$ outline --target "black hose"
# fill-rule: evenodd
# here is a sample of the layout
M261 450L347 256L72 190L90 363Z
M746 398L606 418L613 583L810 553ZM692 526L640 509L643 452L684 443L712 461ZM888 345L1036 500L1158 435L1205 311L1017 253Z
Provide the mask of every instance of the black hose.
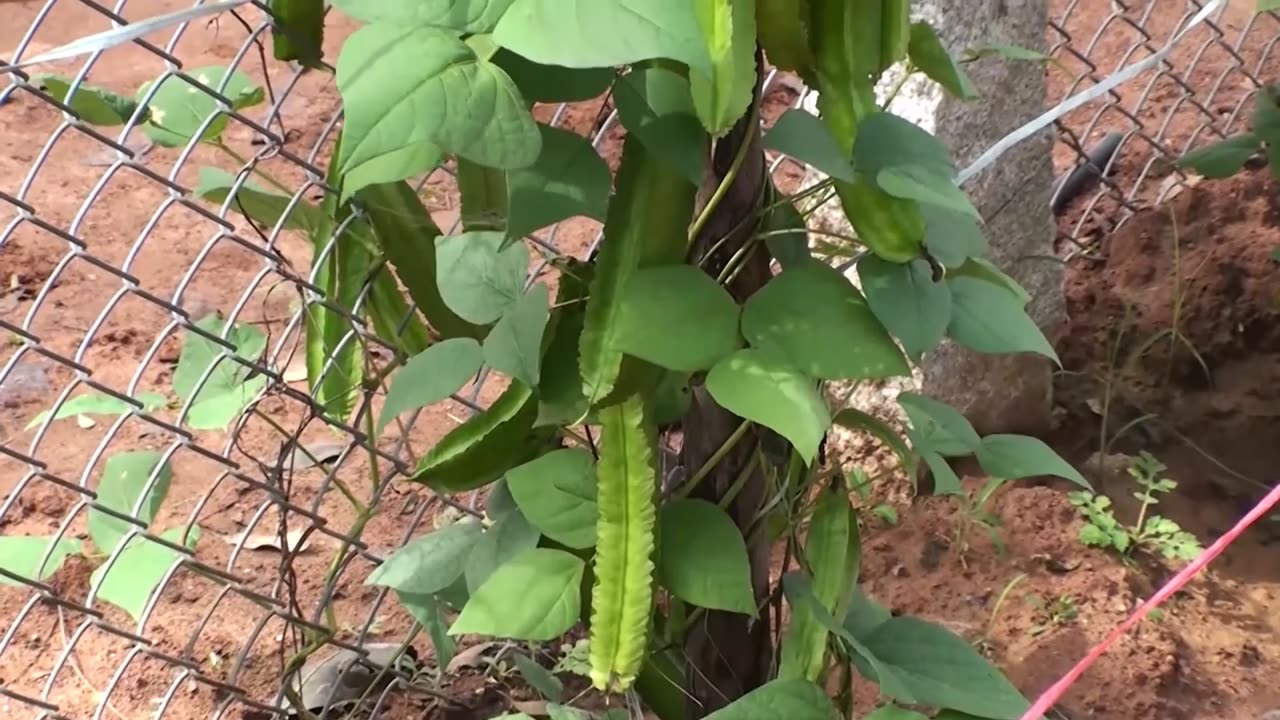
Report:
M1103 139L1087 152L1085 161L1079 164L1059 178L1055 185L1055 190L1050 201L1051 210L1055 216L1060 215L1070 203L1100 178L1120 146L1125 134L1118 132L1110 132Z

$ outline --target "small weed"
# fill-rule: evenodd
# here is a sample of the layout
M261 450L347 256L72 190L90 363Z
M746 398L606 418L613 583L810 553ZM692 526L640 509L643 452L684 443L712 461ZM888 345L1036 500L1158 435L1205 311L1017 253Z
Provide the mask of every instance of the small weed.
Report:
M880 504L871 509L872 514L888 525L896 526L899 521L899 514L895 506L887 504Z
M1160 555L1169 560L1191 561L1203 550L1196 538L1169 519L1158 515L1148 515L1148 510L1159 502L1157 495L1170 493L1177 485L1175 481L1161 476L1166 467L1144 450L1127 471L1143 490L1133 494L1141 502L1136 523L1126 526L1115 517L1110 498L1083 491L1069 493L1070 502L1077 507L1086 521L1079 534L1080 541L1086 545L1114 550L1124 557L1130 557L1138 549Z
M574 644L564 643L561 647L562 655L553 667L551 672L558 673L569 673L589 678L590 667L589 656L589 643L587 638L581 638Z
M1032 636L1037 636L1053 628L1066 626L1072 622L1078 617L1079 611L1074 597L1068 594L1061 595L1050 598L1047 602L1034 594L1030 594L1025 597L1027 602L1037 608L1043 620L1031 629Z
M1006 482L1004 478L992 477L978 492L967 494L961 512L960 520L955 533L954 544L959 550L962 566L965 562L964 557L969 548L967 537L970 527L975 525L985 530L1001 558L1007 553L1007 548L998 532L1002 522L1000 516L986 508L995 491Z
M991 641L991 636L1001 608L1009 597L1016 586L1028 577L1025 573L1021 573L1010 580L1005 586L997 599L990 615L982 637L975 644L979 652L985 656L989 656L993 649Z

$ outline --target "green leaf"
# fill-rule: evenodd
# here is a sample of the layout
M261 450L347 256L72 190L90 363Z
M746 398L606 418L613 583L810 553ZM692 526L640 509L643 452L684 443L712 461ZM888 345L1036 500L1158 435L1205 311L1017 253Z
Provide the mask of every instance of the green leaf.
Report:
M968 50L965 54L967 62L990 56L998 56L1011 60L1046 62L1057 62L1054 58L1042 52L1015 45L992 45Z
M638 270L624 285L618 301L620 305L614 324L613 344L616 349L668 369L690 372L707 369L742 346L738 330L740 309L727 291L697 267L683 264L660 266Z
M913 64L954 96L964 99L973 99L981 96L965 72L949 54L936 33L929 23L921 21L911 25L908 55Z
M816 595L810 577L800 572L788 572L782 578L783 591L789 605L794 608L804 608L827 630L840 638L855 655L854 661L864 673L870 672L869 677L878 678L883 694L910 702L910 690L891 668L882 663L866 648L861 640L853 635L835 620Z
M447 633L447 629L440 602L434 595L397 592L401 603L412 617L427 630L431 641L435 659L438 667L448 667L456 653L456 643Z
M509 469L530 460L547 434L530 433L538 411L537 398L530 388L514 380L510 385L489 408L450 431L419 462L412 479L426 484L438 492L456 493L476 489L496 480Z
M882 624L893 617L892 613L869 596L860 588L855 588L852 594L852 598L849 609L845 616L842 625L844 629L858 639L863 639Z
M56 539L45 536L8 536L0 536L0 568L24 578L35 581L43 581L57 572L69 555L83 553L82 542L73 538ZM19 586L22 584L0 574L0 585ZM41 566L45 553L49 551L51 543L53 546L48 561Z
M612 67L574 68L536 63L505 48L500 48L492 58L493 62L504 70L515 83L527 103L539 103L582 102L596 98L607 90L616 76Z
M659 554L658 576L662 585L676 597L694 606L740 613L756 617L757 609L751 583L750 567L742 534L729 516L714 504L701 500L686 499L672 502L662 507L659 517L659 547L667 550Z
M882 420L855 408L847 408L838 412L833 419L834 424L856 431L866 431L887 445L898 456L903 468L909 476L914 476L916 464L916 458L902 437Z
M418 141L381 154L346 170L342 176L342 187L339 200L344 202L354 195L370 186L385 183L391 183L417 177L439 166L444 156L440 147L429 141ZM441 234L436 230L435 235Z
M880 707L868 715L864 716L863 720L929 720L928 716L912 711L907 710L891 704Z
M704 127L715 137L725 134L747 110L750 105L757 80L755 57L756 43L755 0L695 0L694 6L702 36L711 62L711 73L691 72L690 83L696 111Z
M433 531L414 539L391 555L367 577L364 584L391 588L401 592L415 594L431 594L443 591L462 576L470 554L482 537L482 528L479 522L465 520Z
M1088 489L1092 489L1087 480L1073 467L1042 441L1034 437L1006 434L984 436L976 454L983 470L993 476L1009 480L1031 477L1051 475L1070 480Z
M1201 176L1211 179L1223 179L1238 173L1248 160L1260 149L1261 143L1260 138L1253 133L1244 133L1229 137L1221 141L1194 150L1186 154L1178 160L1178 165L1192 169Z
M1030 705L1013 685L966 641L941 627L915 618L902 616L887 620L865 638L864 644L880 662L892 668L897 676L909 687L914 699L905 701L950 708L993 720L1017 720Z
M556 300L557 308L553 311L548 324L550 339L544 357L539 387L539 413L535 426L565 425L575 423L588 412L589 406L584 393L579 361L579 346L586 315L586 298L592 274L592 266L570 258L562 268Z
M658 65L634 69L619 80L615 88L615 99L620 121L629 134L634 135L646 148L697 187L703 181L706 135L697 116L688 79L670 68Z
M946 456L962 456L974 454L980 449L981 441L971 424L961 413L950 406L928 397L910 392L903 392L898 395L898 402L905 412L913 428L917 443L917 450L931 450Z
M237 180L237 176L213 167L200 167L199 172L199 182L193 193L196 197L223 205L243 215L270 229L279 224L282 230L301 230L307 232L318 232L329 225L323 210L300 199L290 207L293 198L269 191L248 180L241 184L230 201L226 202Z
M491 527L487 529L471 551L465 569L465 577L468 590L474 594L492 574L496 570L510 560L527 550L537 547L541 534L519 511L506 514Z
M429 141L443 150L492 168L511 169L525 167L536 161L541 143L537 128L513 82L497 65L477 57L472 49L451 31L392 23L367 25L346 39L338 59L336 77L345 113L338 164L343 174L368 161L414 143Z
M483 359L480 344L470 338L454 338L436 344L409 359L393 377L378 422L379 429L383 428L397 416L407 411L428 406L444 400L464 386L480 369Z
M444 303L437 281L437 263L435 239L442 234L408 183L398 182L366 186L358 193L375 233L375 240L382 253L393 266L400 281L408 291L409 295L433 327L446 339L461 336L479 339L484 336L485 329L461 319Z
M325 8L325 0L270 0L269 6L273 22L272 34L273 55L276 60L295 61L308 68L315 69L322 67Z
M82 394L69 399L58 407L53 417L53 421L81 415L95 415L118 416L135 410L135 405L104 393L92 392ZM155 392L141 392L134 398L141 404L143 412L152 413L166 405L167 399L163 394ZM50 416L50 411L45 410L35 416L23 430L29 430L44 422Z
M948 175L943 175L926 166L910 165L902 165L882 169L875 177L876 184L887 193L896 197L913 200L925 204L930 204L946 209L979 217L978 213L969 198Z
M829 176L852 183L856 177L852 162L846 155L838 142L818 117L804 110L788 109L777 120L772 128L765 134L764 141L765 147L782 153L811 166Z
M987 253L988 243L984 230L978 219L964 212L956 212L943 207L927 204L920 204L919 209L925 223L925 232L924 243L932 255L945 267L949 270L961 267L971 258L977 258Z
M411 357L426 351L433 343L426 325L418 314L414 312L390 270L378 270L370 286L363 308L366 319L373 327L375 334L406 357Z
M172 476L171 468L160 453L151 451L129 451L112 454L106 461L101 479L96 489L98 504L116 512L134 517L144 525L149 525L155 517L167 494ZM95 508L90 508L87 519L88 532L100 553L111 553L120 540L135 527L127 522ZM157 481L147 490L148 481L154 473Z
M485 362L493 368L527 385L536 386L539 381L543 336L549 317L549 288L543 283L538 283L527 292L504 314L484 341L483 349Z
M980 217L969 198L955 183L955 172L946 147L933 135L907 120L886 112L870 113L859 125L854 150L854 165L856 170L874 181L879 188L893 196L917 201Z
M920 457L925 462L931 473L934 481L934 494L940 496L960 494L962 489L959 477L939 452L930 448L922 442L913 437L913 441L920 450Z
M1255 135L1273 148L1280 143L1280 92L1269 86L1265 86L1256 93L1254 111L1251 117L1251 127Z
M528 248L521 242L506 246L504 233L495 231L476 231L453 236L436 237L437 278L440 294L451 309L466 321L483 325L496 321L523 296L525 279L529 262Z
M265 383L265 376L250 378L251 369L233 360L224 347L194 332L188 332L172 380L173 389L184 403L190 401L191 409L186 421L194 429L222 429L242 410ZM233 325L225 339L235 348L235 355L246 361L258 361L266 349L267 336L253 325ZM227 325L216 312L196 322L196 327L220 338ZM212 370L202 386L199 382L212 365Z
M953 309L948 335L960 344L980 353L1036 352L1060 363L1058 357L1046 338L1025 311L1019 297L1005 288L975 277L953 276L946 280L952 291Z
M174 565L184 559L181 554L165 546L141 536L133 536L109 569L105 563L97 568L91 576L92 586L97 586L97 598L122 608L136 621L140 621L153 592ZM159 535L162 539L194 550L201 534L200 526L193 526L183 542L184 529L178 528L170 529Z
M747 301L742 316L742 332L753 346L778 348L796 368L821 379L863 379L908 375L910 370L899 349L856 288L838 270L814 261L784 270Z
M1257 12L1275 11L1280 10L1280 0L1257 0L1256 11Z
M590 452L581 448L557 450L510 470L506 475L507 486L521 511L536 528L553 540L573 549L584 549L595 545L596 517L596 474L594 461Z
M148 121L144 126L144 131L153 142L162 147L181 147L198 135L201 142L218 143L229 118L219 107L219 103L207 90L219 92L231 102L231 109L240 110L261 103L265 97L264 91L240 71L233 71L228 79L226 69L217 65L186 70L187 74L207 89L202 89L175 75L165 76L148 105ZM136 95L138 102L145 101L151 82L140 87ZM208 127L201 131L206 121L212 117ZM227 85L219 91L225 77Z
M431 27L453 30L464 33L483 33L491 31L511 4L511 0L333 0L332 5L351 18L368 23L378 22L402 26Z
M951 314L951 291L946 283L933 281L931 268L926 260L916 260L909 263L891 263L872 254L859 261L857 265L862 287L869 305L876 316L901 343L908 357L918 362L924 353L932 351L945 337Z
M463 158L457 158L456 181L461 203L461 225L464 232L483 230L506 230L509 211L508 173L498 168L488 167Z
M814 60L808 39L810 15L809 0L755 0L756 25L760 43L770 63L776 68L797 73L809 81Z
M823 690L813 683L803 680L774 680L750 692L723 708L706 716L704 720L838 720L841 716Z
M812 257L809 245L809 236L805 220L792 203L780 194L770 180L774 205L767 211L761 226L761 232L766 233L766 244L770 253L784 270L812 261Z
M769 427L788 439L806 462L811 462L817 453L818 446L830 423L830 414L814 380L796 369L775 353L762 349L746 349L729 356L712 368L706 379L706 388L721 406L739 416Z
M100 88L85 84L81 84L73 95L69 95L72 79L57 74L37 74L32 77L31 82L42 88L55 99L70 107L84 122L101 127L111 127L125 124L132 117L138 106L135 100L122 96L104 88ZM145 114L141 120L146 120Z
M553 703L561 699L564 690L563 685L551 672L522 653L514 653L511 657L521 677L547 700ZM551 712L552 705L548 705L548 711Z
M688 372L665 372L653 392L651 400L653 419L656 425L661 426L680 421L684 416L691 402L689 384L692 373Z
M510 238L523 237L552 224L577 216L582 216L604 221L607 212L612 181L608 167L588 140L573 132L539 124L542 140L542 150L535 163L528 168L512 171L508 177L509 209L507 233Z
M493 39L496 43L538 63L576 68L589 68L628 65L649 59L668 58L682 62L705 74L711 74L711 64L692 4L685 0L516 0L496 26Z
M1024 307L1031 301L1031 294L1015 280L986 258L974 256L968 258L957 267L949 270L948 275L952 277L969 277L981 279L987 282L1004 288L1016 295L1020 303Z
M550 720L591 720L592 716L584 710L554 703L547 703L547 712Z
M472 596L449 631L449 635L476 634L530 641L546 641L555 639L577 623L580 611L581 585L585 564L580 558L559 550L536 548L524 552L496 570Z
M683 181L658 159L650 155L643 144L628 135L624 141L617 179L617 193L611 202L589 295L579 350L583 392L591 405L610 395L618 381L624 354L614 346L619 327L617 319L622 309L622 291L639 268L681 262L687 250L687 228L693 213L696 187Z

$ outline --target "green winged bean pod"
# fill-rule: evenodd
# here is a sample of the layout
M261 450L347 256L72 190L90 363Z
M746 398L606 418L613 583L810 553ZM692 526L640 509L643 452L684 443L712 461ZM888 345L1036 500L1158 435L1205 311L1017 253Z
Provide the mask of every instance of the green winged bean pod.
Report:
M624 401L599 410L601 429L597 500L597 535L590 629L590 676L596 689L622 691L632 686L646 655L648 631L653 608L653 598L656 503L658 489L656 456L657 434L642 394L634 394Z
M857 581L860 561L860 546L856 514L841 483L823 490L809 525L804 551L811 575L815 597L835 618L843 617ZM825 668L829 630L805 607L796 607L782 640L778 680L804 679L813 682L819 681Z

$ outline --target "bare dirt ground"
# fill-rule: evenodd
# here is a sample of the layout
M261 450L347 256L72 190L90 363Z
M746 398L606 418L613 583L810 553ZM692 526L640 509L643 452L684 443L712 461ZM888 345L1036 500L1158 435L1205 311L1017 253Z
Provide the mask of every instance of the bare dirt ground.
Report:
M1279 266L1267 257L1280 242L1275 183L1262 171L1221 183L1204 183L1134 217L1112 236L1117 201L1081 199L1060 221L1062 234L1101 243L1067 265L1070 321L1058 340L1065 366L1058 449L1080 465L1099 447L1101 399L1107 398L1111 433L1143 415L1155 416L1111 443L1109 454L1152 451L1182 485L1162 509L1207 544L1234 521L1280 465ZM21 91L0 109L0 191L24 198L49 227L14 221L13 206L0 201L0 319L29 328L45 348L93 368L93 380L123 390L135 376L143 389L167 387L179 345L166 310L135 294L121 295L121 278L75 254L56 230L75 232L93 257L126 271L154 296L171 297L189 267L197 266L181 302L196 314L245 306L240 317L280 340L298 294L252 250L217 238L218 225L179 204L163 208L169 193L157 180L129 170L106 174L102 144L71 129L53 138L63 119L54 108ZM251 600L250 592L273 594L284 558L271 548L234 554L227 538L243 531L270 532L275 520L256 517L270 498L247 480L261 480L290 434L325 443L336 437L286 396L272 396L258 409L280 427L254 417L235 436L199 432L173 454L174 483L157 524L167 528L196 522L205 530L196 557L238 580L229 588L186 570L172 577L142 630L109 604L93 603L103 622L70 608L28 607L30 592L0 586L0 631L14 637L0 658L0 685L36 697L50 681L49 699L76 720L110 702L106 717L205 718L226 702L223 688L187 681L182 665L131 651L131 641L103 628L132 630L155 642L154 653L181 659L261 702L270 701L287 652L284 619ZM1009 487L994 499L1004 554L979 529L966 526L957 499L909 499L900 480L877 486L876 501L895 502L900 521L868 520L864 572L866 590L893 609L946 623L985 648L1027 695L1044 690L1170 574L1154 562L1129 565L1077 542L1080 521L1057 487ZM1269 678L1280 669L1280 569L1267 527L1252 532L1167 607L1162 619L1146 621L1073 688L1064 705L1076 718L1246 720L1280 703L1280 691ZM143 423L54 424L39 443L21 428L75 377L65 364L27 352L0 387L0 443L47 463L47 475L90 485L101 467L89 464L107 437L107 451L174 446L174 434ZM362 585L376 557L428 529L438 509L418 487L395 483L361 536L369 552L344 569L332 590L342 638L398 641L412 623L396 602ZM319 467L293 474L290 497L324 524L294 515L298 527L317 526L290 563L300 612L312 622L330 560L358 518ZM7 535L49 535L72 515L70 535L84 531L82 498L0 454L0 531ZM403 698L394 717L488 718L533 695L525 687L470 675L448 690L463 710L445 713L427 696ZM339 103L333 85L313 73L289 92L280 113L292 150L304 156L320 140ZM1155 119L1148 137L1175 144L1189 141L1201 123L1167 80L1146 88L1140 81L1121 90L1126 104ZM172 51L189 67L230 63L246 37L243 28L227 21L189 30ZM108 52L88 80L126 94L164 70L155 55L132 46ZM38 49L107 27L96 10L60 1L34 38ZM427 449L465 413L459 406L425 413L406 435L410 454ZM1151 145L1139 136L1125 145L1112 180L1124 188L1163 171L1140 150ZM8 58L43 3L7 1L0 29L0 56ZM1090 55L1104 72L1126 61L1134 31L1114 20ZM1067 26L1092 32L1111 11L1111 2L1060 2L1053 11ZM61 597L85 603L92 566L73 557L51 581ZM431 183L425 193L436 220L446 229L457 216L457 198L445 178ZM369 492L368 465L355 450L331 473L359 492ZM1090 477L1122 504L1132 489L1112 459ZM558 247L581 257L598 228L592 223L566 224ZM1200 88L1222 76L1230 55L1209 49L1191 79ZM203 147L172 176L192 188L198 164L237 165ZM311 251L303 239L285 235L276 246L304 275ZM585 133L600 116L598 105L570 108L564 124ZM128 15L136 19L186 6L175 0L130 2ZM1174 324L1203 360L1159 337L1140 357L1133 351ZM1108 129L1129 129L1124 112L1103 112L1087 145ZM146 166L166 177L179 159L177 152L155 149ZM252 155L251 129L231 125L229 145ZM3 717L34 717L36 710L0 696ZM770 95L768 116L776 116L795 96L781 88ZM290 184L303 182L296 164L269 161ZM605 159L616 163L618 130L613 128L600 148ZM1084 132L1098 111L1085 108L1066 121ZM1156 13L1146 23L1166 34L1179 17ZM350 28L339 24L326 38L331 58ZM221 717L251 716L252 706L233 700ZM1056 96L1070 89L1064 73L1048 68ZM1210 110L1230 115L1238 100L1226 93ZM262 65L247 58L240 69L262 82ZM0 368L20 350L8 342L0 348ZM1225 23L1246 23L1236 0ZM49 680L68 645L71 663ZM1063 169L1073 156L1060 145L1055 158ZM276 91L289 74L271 65ZM1241 94L1240 78L1229 74L1224 85ZM424 657L430 645L421 637L413 642ZM490 382L481 399L492 399L499 387ZM871 465L881 457L845 458ZM1249 63L1261 58L1246 44Z

